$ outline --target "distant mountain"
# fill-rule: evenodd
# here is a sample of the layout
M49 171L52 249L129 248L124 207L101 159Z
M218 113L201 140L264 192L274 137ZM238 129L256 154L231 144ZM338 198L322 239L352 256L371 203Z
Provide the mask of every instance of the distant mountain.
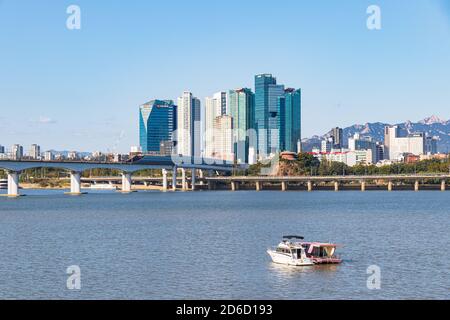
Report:
M450 150L450 120L442 120L435 115L418 122L407 121L403 123L396 124L405 132L409 133L424 132L426 135L438 137L438 151L442 153L448 153ZM358 133L362 136L371 136L374 140L382 142L384 141L384 127L392 124L376 122L377 123L367 123L364 125L354 125L343 129L344 141L351 137L356 133ZM302 146L304 151L310 151L315 147L320 147L321 140L325 139L326 137L330 136L331 131L321 136L315 136L302 140Z

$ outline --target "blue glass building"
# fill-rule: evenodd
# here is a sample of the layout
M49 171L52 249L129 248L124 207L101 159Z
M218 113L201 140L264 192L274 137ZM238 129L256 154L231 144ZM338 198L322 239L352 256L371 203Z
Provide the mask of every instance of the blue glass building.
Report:
M229 93L229 106L230 114L233 118L234 140L234 148L235 160L239 163L248 163L249 159L249 154L250 140L248 134L248 129L253 129L254 123L254 94L249 88L240 88L242 89L230 90Z
M281 124L279 99L284 96L284 85L277 85L276 78L269 74L261 74L255 76L255 121L254 126L257 132L258 138L258 153L260 157L264 157L269 154L277 152L280 150L280 130Z
M301 134L301 89L295 90L296 89L287 88L284 95L278 99L280 114L280 139L279 143L281 151L300 152Z
M176 129L176 115L177 117L176 107L172 100L154 100L140 106L139 118L140 126L140 144L143 153L154 154L169 155L172 153L173 145L173 133Z

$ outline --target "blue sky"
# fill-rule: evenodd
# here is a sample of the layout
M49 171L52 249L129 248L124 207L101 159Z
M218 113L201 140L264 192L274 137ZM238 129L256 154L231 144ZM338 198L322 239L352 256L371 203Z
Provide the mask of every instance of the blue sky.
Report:
M380 1L351 0L341 1L317 0L286 0L282 2L263 0L122 1L104 0L0 0L0 144L8 147L15 142L28 146L37 142L45 149L60 149L118 151L128 152L130 145L138 145L138 105L155 98L174 99L184 90L190 90L201 99L215 92L245 86L253 88L253 76L259 73L273 73L281 84L303 88L303 137L322 134L332 127L377 121L396 122L421 119L434 114L446 119L450 118L450 0ZM380 5L382 15L382 31L369 31L366 27L366 8L372 4ZM81 7L81 30L71 31L66 28L66 9L71 3Z

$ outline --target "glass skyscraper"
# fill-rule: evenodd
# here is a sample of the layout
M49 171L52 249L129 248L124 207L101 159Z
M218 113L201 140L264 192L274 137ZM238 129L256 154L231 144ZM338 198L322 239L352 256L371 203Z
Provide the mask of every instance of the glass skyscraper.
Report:
M279 143L281 151L289 151L299 153L301 150L301 89L295 90L295 89L287 88L284 95L278 99L280 114L280 139Z
M272 153L277 153L280 149L280 129L281 125L280 112L280 107L279 98L284 96L284 85L277 85L276 78L269 74L261 74L255 76L255 118L254 122L258 137L258 151L259 157L264 157Z
M166 147L169 145L173 147L173 133L176 128L176 107L172 100L153 100L140 106L140 112L139 116L140 126L140 144L143 153L169 155L172 153L171 148ZM160 147L164 145L164 149Z
M234 90L229 90L229 106L230 114L233 118L234 140L234 153L236 157L236 161L239 163L248 163L249 140L248 130L254 128L255 108L255 96L251 89L245 88Z

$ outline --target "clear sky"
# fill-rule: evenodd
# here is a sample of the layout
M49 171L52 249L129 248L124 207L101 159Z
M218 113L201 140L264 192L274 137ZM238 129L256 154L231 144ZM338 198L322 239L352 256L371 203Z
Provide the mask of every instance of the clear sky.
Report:
M36 142L44 149L103 150L128 152L130 145L138 145L138 105L152 99L176 99L183 90L189 90L202 100L215 92L244 86L254 88L254 74L271 73L277 76L279 83L303 89L303 137L326 133L331 127L378 121L389 122L415 121L434 114L446 119L450 118L450 0L347 0L343 1L311 0L198 0L130 1L98 0L0 0L0 144L8 147L15 142L27 147ZM382 30L368 31L366 8L372 4L380 5L382 15ZM66 29L67 7L73 3L81 7L81 30Z

